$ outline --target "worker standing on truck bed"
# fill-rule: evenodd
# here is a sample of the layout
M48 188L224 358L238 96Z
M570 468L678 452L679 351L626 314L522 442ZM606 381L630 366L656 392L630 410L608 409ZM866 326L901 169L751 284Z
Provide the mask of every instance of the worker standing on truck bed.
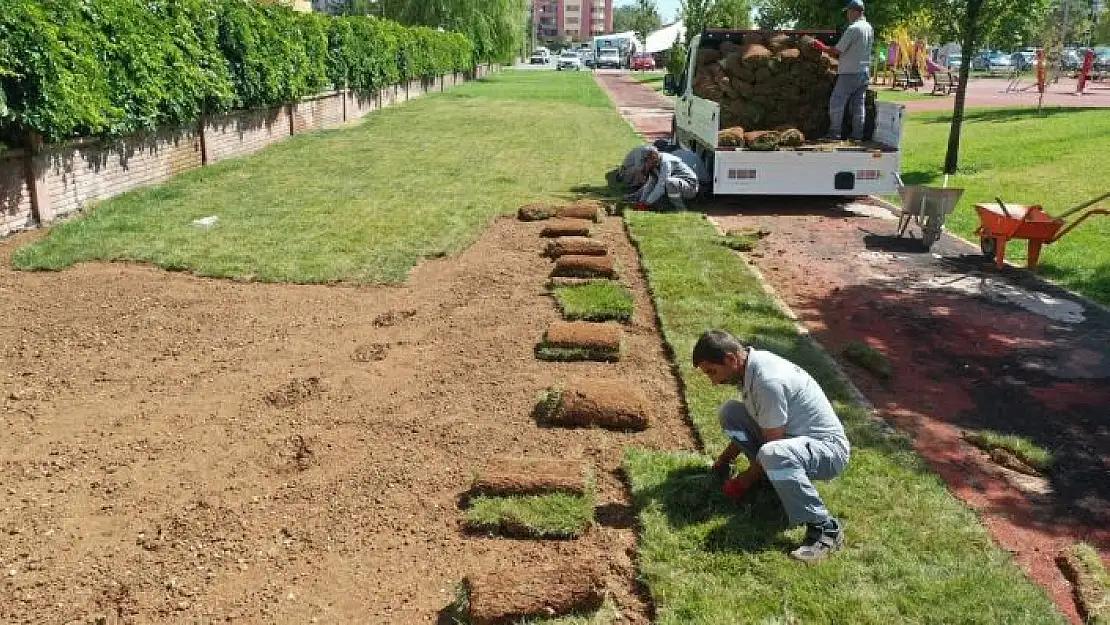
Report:
M865 105L866 92L870 82L870 56L874 38L873 29L864 16L864 3L860 0L849 0L846 10L850 24L835 46L830 48L818 41L818 46L829 55L839 59L837 80L829 101L830 128L825 138L840 140L845 108L847 108L851 119L851 140L862 141L866 116Z

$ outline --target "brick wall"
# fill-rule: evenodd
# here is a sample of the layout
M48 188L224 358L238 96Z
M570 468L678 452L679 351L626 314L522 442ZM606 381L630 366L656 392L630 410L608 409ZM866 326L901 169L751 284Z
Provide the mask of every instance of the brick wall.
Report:
M83 140L57 145L40 145L32 153L20 150L0 153L0 238L78 212L91 201L108 198L133 189L162 182L178 173L234 157L248 155L296 133L334 127L359 120L370 112L466 82L467 76L452 74L427 83L417 80L404 85L393 85L370 97L344 92L329 92L288 106L242 111L205 119L203 124L127 137L114 141ZM491 68L479 65L473 76L486 76Z
M338 92L334 92L303 100L293 105L293 134L298 133L336 127L344 124L343 99L344 95Z
M130 136L114 142L86 141L60 146L48 146L33 157L42 184L49 199L49 215L54 218L74 213L84 207L89 201L111 197L133 189L163 181L178 173L202 166L200 139L194 127L176 130L166 130L148 135Z
M29 228L33 228L36 224L32 209L31 196L28 180L26 156L22 150L0 153L0 237Z
M240 111L218 117L206 119L204 125L205 161L209 164L228 158L251 154L275 142L286 139L290 134L290 125L287 105L275 108Z

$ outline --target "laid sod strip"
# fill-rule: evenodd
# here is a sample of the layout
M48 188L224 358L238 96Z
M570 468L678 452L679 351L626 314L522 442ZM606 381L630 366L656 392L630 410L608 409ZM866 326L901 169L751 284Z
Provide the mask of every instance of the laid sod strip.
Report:
M591 256L565 255L556 259L555 265L551 273L551 277L590 278L616 278L615 260L610 256Z
M621 431L640 431L648 426L648 403L641 389L636 385L626 382L587 380L572 380L563 387L553 387L543 393L534 411L534 416L541 424L563 427L598 427Z
M477 496L468 501L465 524L468 531L515 538L536 539L574 539L583 535L594 522L595 499L592 494L550 493L548 494L516 496Z
M527 617L511 621L513 625L615 625L621 622L622 614L611 598L606 598L598 610L591 612L586 612L558 617ZM469 625L471 621L469 613L469 596L464 584L456 584L455 599L441 614L453 625Z
M799 336L792 322L780 313L745 264L732 251L718 244L719 236L698 214L625 213L629 230L639 250L666 338L675 355L692 423L704 445L705 455L629 449L623 461L641 524L639 571L657 606L657 625L700 623L843 623L883 625L895 623L1032 624L1065 622L1040 587L1027 578L1008 554L994 543L973 512L956 500L902 437L885 436L864 409L846 403L851 395L827 358ZM752 503L728 502L720 492L720 483L706 475L713 458L728 443L717 424L717 406L737 393L735 387L714 387L690 364L690 352L700 332L713 327L729 329L743 339L787 357L811 372L833 400L853 446L851 463L843 476L817 485L828 507L844 522L847 545L815 568L792 562L786 553L803 540L803 528L787 529L775 493L760 493Z
M845 346L842 353L843 357L848 361L864 369L879 379L888 380L892 377L892 370L889 360L880 352L874 348L860 341L852 341Z
M623 333L618 325L605 323L573 322L555 322L550 326L536 350L536 355L539 360L562 361L572 361L593 360L607 362L619 361Z
M542 202L536 202L523 205L518 210L518 219L521 221L537 221L549 219L555 215L556 208L553 204Z
M634 313L635 305L633 295L621 284L610 281L593 281L582 284L553 287L553 293L564 319L571 321L592 321L596 322L611 321L629 321Z
M569 460L524 458L494 458L475 477L471 490L474 495L528 495L558 492L583 495L586 491L586 470L581 462Z
M1088 625L1110 625L1110 576L1105 568L1097 550L1085 543L1079 543L1063 551L1057 558L1057 562L1064 574L1072 584L1078 610Z
M584 219L551 219L544 227L541 232L541 236L546 237L579 236L589 236L591 232L591 226L592 222Z
M608 248L603 242L586 237L574 236L557 237L548 243L545 249L545 255L552 258L556 258L567 255L604 256L608 254Z
M1053 461L1053 453L1020 436L1004 434L990 430L963 431L963 438L970 443L986 451L995 462L1026 474L1035 475L1046 473L1051 469Z
M603 602L605 589L602 575L594 563L583 562L528 568L516 567L484 572L466 577L463 582L468 598L468 610L471 625L509 625L531 617L549 617L598 611Z

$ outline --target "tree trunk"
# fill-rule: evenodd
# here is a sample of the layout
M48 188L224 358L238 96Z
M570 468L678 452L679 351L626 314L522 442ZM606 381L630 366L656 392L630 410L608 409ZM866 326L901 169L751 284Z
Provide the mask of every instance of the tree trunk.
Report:
M969 0L967 7L967 17L964 27L959 78L950 130L949 140L945 162L944 173L953 174L957 172L959 155L960 137L965 105L967 84L969 77L971 61L978 38L979 20L983 0Z

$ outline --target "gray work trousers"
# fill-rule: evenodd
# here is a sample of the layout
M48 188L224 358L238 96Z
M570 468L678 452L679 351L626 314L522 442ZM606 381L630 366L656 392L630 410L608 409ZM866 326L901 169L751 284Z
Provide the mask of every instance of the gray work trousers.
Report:
M811 480L829 480L841 474L847 465L850 453L847 441L838 438L820 439L802 436L764 442L761 428L741 401L731 400L721 406L719 413L720 424L730 440L740 447L750 462L761 466L775 490L792 525L807 523L819 524L829 519L830 515Z
M866 94L870 81L868 72L862 72L851 74L839 74L829 102L830 126L828 136L835 138L840 138L845 110L847 107L850 118L851 133L850 138L854 140L862 140L866 119L866 110L865 106Z

